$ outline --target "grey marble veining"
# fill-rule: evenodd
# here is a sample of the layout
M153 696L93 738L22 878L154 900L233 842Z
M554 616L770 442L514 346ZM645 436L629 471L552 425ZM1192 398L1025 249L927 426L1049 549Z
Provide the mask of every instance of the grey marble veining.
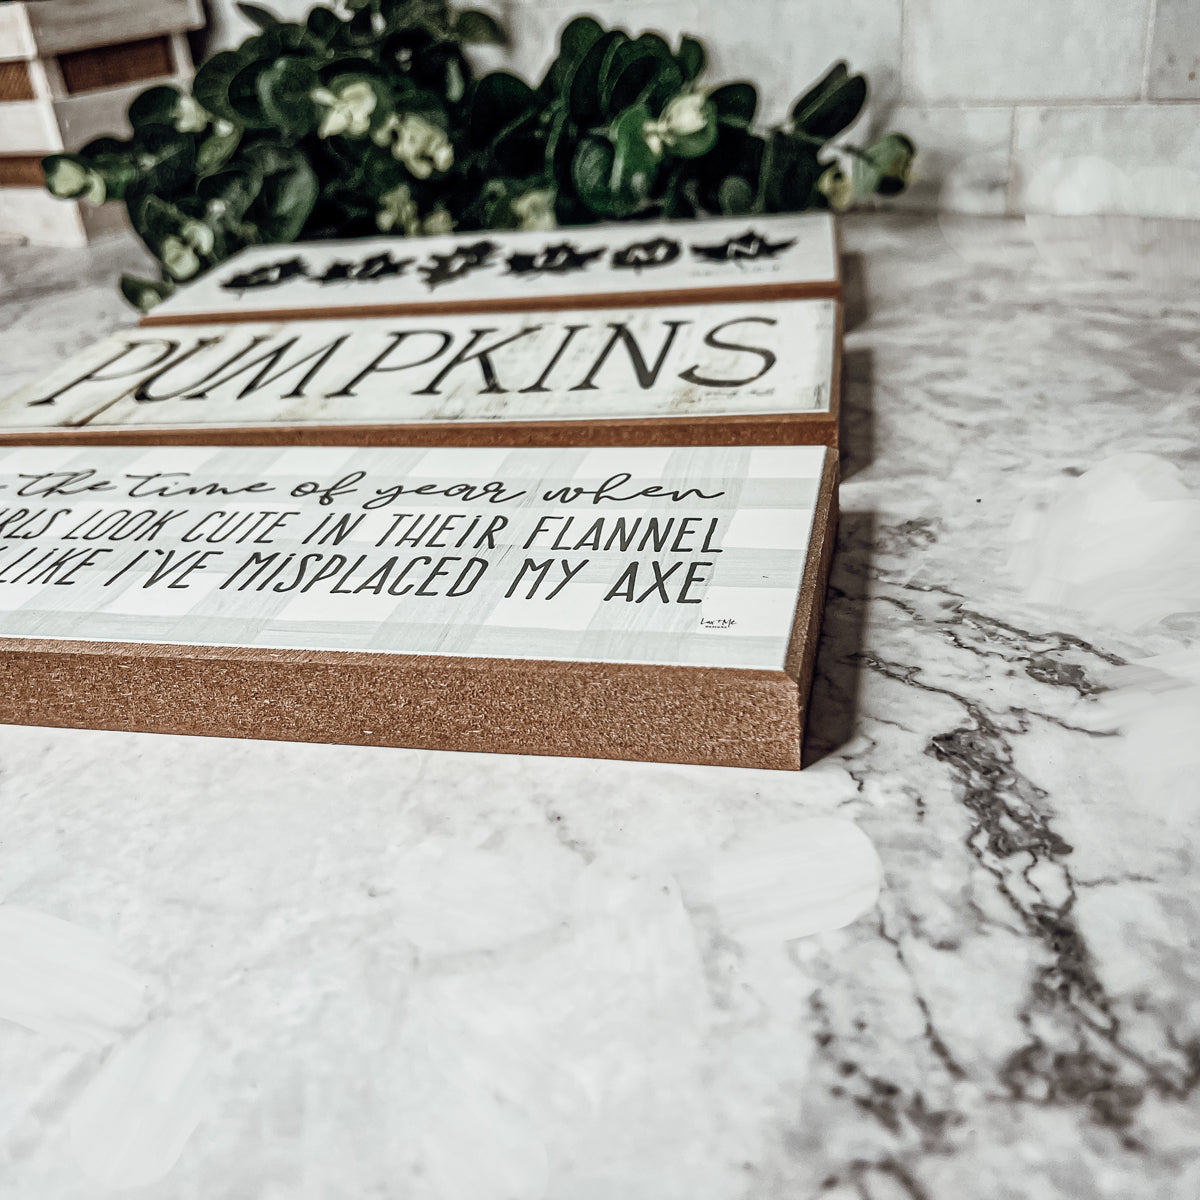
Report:
M1137 577L1187 596L1189 544L1121 528L1088 548L1069 537L1079 499L1126 487L1122 510L1186 533L1200 508L1200 304L1161 237L1142 276L1090 272L1113 248L1031 224L870 216L848 221L842 520L813 697L806 770L799 774L0 728L0 900L106 933L127 963L153 979L145 1020L186 1030L206 1068L203 1114L171 1170L136 1194L158 1200L406 1197L745 1200L1189 1200L1200 1192L1200 653L1200 624L1183 602L1150 622L1129 614ZM849 818L872 839L887 879L877 907L850 927L781 944L747 938L688 888L688 864L821 817ZM113 1051L0 1026L0 1194L26 1200L100 1195L70 1151L81 1099ZM81 255L0 249L0 385L18 384L123 319L108 280L137 263L133 246L119 242Z

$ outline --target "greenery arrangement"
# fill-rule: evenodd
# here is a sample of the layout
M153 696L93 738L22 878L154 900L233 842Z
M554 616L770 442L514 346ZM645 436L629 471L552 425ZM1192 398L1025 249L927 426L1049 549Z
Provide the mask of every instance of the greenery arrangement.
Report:
M132 226L161 265L160 280L121 279L123 295L142 311L247 245L327 238L513 228L536 229L606 220L847 208L856 196L897 193L905 186L915 146L894 132L866 147L830 146L858 117L867 99L867 82L840 62L797 101L783 127L759 131L757 89L745 81L704 90L705 49L689 36L675 49L654 32L635 37L581 15L563 29L558 55L536 89L505 71L474 78L463 46L504 41L503 31L486 12L452 12L446 0L342 0L342 8L315 7L303 24L283 22L256 5L239 6L260 31L235 50L218 53L198 69L189 95L162 85L143 92L130 106L131 138L98 138L76 154L52 155L43 161L47 187L56 197L126 203Z

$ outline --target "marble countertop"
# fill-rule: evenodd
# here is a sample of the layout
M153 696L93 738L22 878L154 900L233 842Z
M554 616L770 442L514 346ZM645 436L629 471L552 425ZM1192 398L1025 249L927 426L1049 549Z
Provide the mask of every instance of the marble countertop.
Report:
M1124 257L1104 227L866 215L848 222L842 515L803 772L798 774L0 727L0 1034L0 1195L16 1200L132 1195L157 1200L1052 1200L1189 1200L1200 1193L1200 620L1200 298L1170 229ZM115 274L140 264L135 246L118 239L83 253L0 247L0 392L130 319L115 291ZM845 844L852 823L876 847L885 884L837 877L847 859L811 849Z

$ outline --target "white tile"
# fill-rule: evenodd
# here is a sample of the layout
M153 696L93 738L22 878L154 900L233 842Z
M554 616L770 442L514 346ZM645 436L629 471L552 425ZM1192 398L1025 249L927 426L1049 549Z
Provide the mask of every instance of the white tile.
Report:
M961 0L908 0L903 91L914 102L951 99L990 102L1012 100L1137 98L1141 88L1147 0Z
M1195 0L1157 0L1147 92L1151 98L1170 99L1200 98L1200 7Z
M1071 215L1120 213L1159 217L1200 217L1200 124L1196 105L1142 105L1122 106L1105 105L1017 110L1014 162L1014 203L1017 211Z
M890 203L911 208L934 209L983 215L1004 215L1009 176L1013 113L1011 108L993 107L972 108L954 107L922 108L901 106L890 114L888 126L907 135L915 142L918 152L909 189Z

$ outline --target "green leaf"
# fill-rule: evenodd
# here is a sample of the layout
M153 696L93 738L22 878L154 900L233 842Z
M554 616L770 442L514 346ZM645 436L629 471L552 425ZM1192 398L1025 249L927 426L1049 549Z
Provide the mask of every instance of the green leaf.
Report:
M702 73L706 65L707 57L702 43L692 37L684 35L682 39L676 60L684 79L685 83L691 83Z
M175 291L174 282L145 280L126 274L120 276L119 288L122 295L130 305L143 314L150 311Z
M169 195L189 185L194 177L196 168L197 138L193 135L180 133L170 126L146 126L138 132L136 141L138 174L147 180L160 195Z
M164 85L159 85L148 89L139 94L131 103L128 110L128 118L132 127L136 130L143 126L153 124L172 124L181 94L178 88Z
M342 22L333 10L323 5L319 5L310 10L306 19L306 27L311 36L323 47L329 47L341 32Z
M820 81L796 103L792 111L792 119L797 131L811 138L827 141L838 136L856 120L865 105L867 94L866 79L861 75L850 76L846 64L840 62Z
M543 100L523 80L506 72L492 72L477 82L471 101L468 129L471 140L476 146L489 147L502 132L520 123L540 107Z
M621 46L611 61L603 79L599 83L601 107L605 116L612 119L631 106L642 102L643 95L656 81L662 68L661 61L651 48L632 42Z
M231 169L214 174L199 181L197 185L197 197L205 203L206 213L211 214L214 220L222 220L227 227L234 228L243 221L247 212L261 190L262 182L262 172L251 170Z
M488 13L476 10L465 10L458 15L454 24L454 33L462 43L472 44L508 45L508 40L506 33L497 21Z
M228 92L228 103L235 113L237 122L251 129L266 129L272 127L272 120L264 110L258 87L259 78L271 65L263 60L255 60L244 66L230 82Z
M201 178L220 170L229 160L237 149L241 141L243 130L238 126L232 125L227 133L214 131L199 144L196 153L196 171Z
M262 30L268 30L280 23L279 18L269 11L259 6L248 3L238 3L237 7L240 13L248 20Z
M213 56L198 69L192 84L193 95L198 103L208 111L228 121L241 123L240 115L230 102L229 95L230 86L233 80L246 64L240 53L233 51L223 51Z
M613 190L621 199L635 207L649 195L659 164L659 157L647 143L644 133L645 124L652 119L650 112L643 104L627 109L613 126L615 150L612 167L611 182Z
M568 96L573 77L579 65L593 43L603 35L603 28L593 17L581 16L575 18L566 25L560 35L558 54L549 67L537 90L543 97L550 98Z
M550 113L550 125L545 148L545 166L549 177L557 183L560 193L568 192L572 179L572 163L577 133L565 108L559 107Z
M103 136L86 143L78 152L79 157L89 162L94 162L114 156L119 157L127 156L134 144L131 140L123 140L108 136Z
M747 128L752 124L757 111L758 97L755 87L747 82L735 82L716 89L709 96L716 109L720 121L725 124Z
M591 48L604 34L604 29L595 18L588 16L578 16L571 20L563 29L560 35L560 55L575 64L579 63Z
M603 116L600 81L608 66L610 58L618 53L620 45L627 40L627 36L619 31L609 31L594 42L581 61L570 83L570 108L573 118L582 125L590 125Z
M581 201L592 212L601 216L620 217L629 215L636 206L613 190L612 181L616 152L613 143L606 138L590 135L582 139L578 145L572 163L572 182Z
M848 67L845 61L839 61L793 105L792 116L795 121L799 112L807 110L819 102L823 96L843 85L850 78Z
M178 237L188 216L175 205L150 192L143 196L130 209L129 215L135 230L151 250L157 256L162 243L169 237Z
M281 57L265 70L257 75L255 82L259 103L266 118L277 128L288 134L297 135L311 132L317 125L318 111L310 93L319 86L319 78L308 63L296 57Z
M253 206L253 216L259 227L263 242L285 243L297 240L316 202L320 191L319 180L304 155L272 152L267 147L264 153L264 178L262 188Z
M725 215L734 216L745 215L753 210L756 198L755 188L748 180L740 176L728 176L721 183L718 194L718 201L721 212Z
M812 204L815 185L824 169L817 157L817 147L777 131L771 138L764 169L767 173L765 196L768 210L775 212L797 212L809 208Z
M377 36L374 26L373 13L370 8L363 8L354 14L350 21L343 26L343 38L349 46L362 47L370 46L376 42Z
M657 62L658 68L653 78L637 98L654 113L658 113L673 97L683 90L685 82L682 72L667 44L659 35L648 33L638 38L634 45L644 52L652 54Z

